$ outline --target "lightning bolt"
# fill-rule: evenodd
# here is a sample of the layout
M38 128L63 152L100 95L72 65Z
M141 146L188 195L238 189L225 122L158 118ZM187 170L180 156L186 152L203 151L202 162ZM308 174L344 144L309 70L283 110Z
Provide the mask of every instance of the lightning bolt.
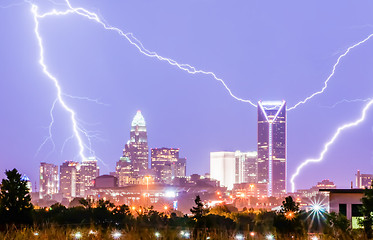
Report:
M338 57L337 61L333 66L332 71L325 81L322 89L316 92L315 92L303 100L299 102L293 106L287 109L287 111L290 111L295 109L299 106L306 103L308 101L314 97L322 93L327 89L329 80L334 76L337 67L340 63L341 59L345 57L351 50L368 41L373 35L373 34L370 34L369 36L353 45L347 48L347 49L343 54Z
M372 100L372 98L368 98L366 99L352 99L354 100L343 99L330 106L324 106L327 108L334 108L338 105L344 103L349 103L362 102L366 102Z
M51 121L48 127L48 131L49 135L44 140L37 150L34 157L36 157L39 153L40 151L43 147L48 141L52 141L51 142L53 146L51 152L53 152L55 148L55 144L53 140L52 129L54 122L54 117L53 112L56 104L58 100L57 98L53 103L51 109L50 108L50 113Z
M63 94L58 79L49 72L44 60L44 52L43 41L41 36L39 32L39 18L42 18L47 15L38 15L38 7L32 3L31 10L32 11L35 25L34 30L37 40L39 47L40 52L39 53L39 64L41 65L43 73L53 82L55 87L57 91L57 100L62 107L70 114L70 118L72 123L72 127L74 134L74 136L77 141L79 148L79 155L82 160L86 159L84 152L84 146L81 135L82 130L79 127L76 118L76 114L74 110L67 105L63 98ZM59 15L63 13L61 13L54 10L48 14Z
M96 22L104 27L104 29L113 31L125 38L132 45L137 48L140 53L148 57L155 58L161 61L164 61L171 65L176 67L191 74L200 74L212 76L216 80L220 82L228 92L230 96L239 101L243 102L248 103L254 107L258 107L251 100L245 99L240 98L233 94L231 90L224 81L224 80L216 76L216 74L210 71L200 70L195 67L188 64L179 63L171 58L164 57L160 55L156 52L147 50L140 41L134 37L132 33L125 33L120 29L116 27L111 26L103 22L99 16L95 13L93 13L83 8L77 7L79 8L74 8L71 4L69 0L65 0L70 10L63 12L59 12L55 11L51 14L48 13L44 16L51 15L64 15L72 13L75 13Z
M373 100L370 100L364 107L361 114L360 118L352 122L343 125L339 127L330 140L325 144L323 149L319 157L315 159L308 159L300 164L296 170L296 172L292 175L291 180L292 192L295 192L295 183L294 181L304 167L311 163L315 163L320 162L324 159L325 154L327 153L329 148L335 141L340 135L342 132L350 128L354 127L358 125L365 120L366 116L366 114L369 109L373 104Z

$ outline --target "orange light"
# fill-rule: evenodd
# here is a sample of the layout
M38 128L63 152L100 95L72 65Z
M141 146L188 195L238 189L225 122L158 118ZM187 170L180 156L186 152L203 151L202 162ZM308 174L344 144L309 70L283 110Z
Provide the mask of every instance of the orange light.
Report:
M255 236L255 232L250 232L250 236L253 236L251 237Z
M291 220L295 217L295 213L291 211L285 213L285 217L289 220Z
M217 195L218 195L222 194L218 191L217 193L216 191Z
M135 210L137 208L134 206L133 205L132 210Z
M168 206L164 206L164 210L167 210L168 208Z

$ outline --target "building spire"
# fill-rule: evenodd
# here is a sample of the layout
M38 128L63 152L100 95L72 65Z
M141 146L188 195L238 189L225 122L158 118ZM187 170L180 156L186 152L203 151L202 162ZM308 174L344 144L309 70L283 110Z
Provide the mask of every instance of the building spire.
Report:
M131 126L134 127L136 126L140 126L145 127L146 125L143 115L142 115L140 110L138 110L134 118L133 119Z

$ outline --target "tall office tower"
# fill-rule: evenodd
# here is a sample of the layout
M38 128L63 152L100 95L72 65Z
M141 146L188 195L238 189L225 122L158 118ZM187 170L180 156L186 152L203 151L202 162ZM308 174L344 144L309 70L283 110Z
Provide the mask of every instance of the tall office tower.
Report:
M258 104L258 183L266 183L268 188L267 192L269 196L277 196L286 193L286 145L286 101L259 101Z
M47 195L52 195L58 193L59 184L58 167L57 165L41 162L40 165L40 169L39 190L39 198L43 198Z
M373 178L373 174L361 174L359 170L358 169L356 176L356 187L359 188L370 188Z
M186 175L186 158L178 158L177 162L173 163L173 176L178 177L185 177Z
M116 164L116 172L115 174L118 180L118 185L121 187L132 183L131 180L132 175L133 171L133 168L130 160L129 157L121 157L119 161Z
M80 196L79 172L79 170L80 166L78 162L69 161L65 161L60 167L60 193L62 193L64 198L65 197L70 198Z
M236 151L235 154L235 183L257 183L257 173L258 169L257 158L257 153L256 151L250 152L244 152Z
M138 110L131 124L130 139L125 146L123 153L123 157L128 157L130 160L133 167L133 171L137 174L141 175L141 171L148 169L148 146L147 137L146 124L140 110Z
M89 157L88 159L84 159L81 164L79 175L79 182L81 182L80 191L80 195L84 197L85 197L87 192L90 188L94 186L94 179L99 176L99 168L97 165L97 161L95 157Z
M233 185L236 183L235 180L236 166L235 161L236 159L235 152L226 152L222 151L224 152L211 152L210 155L210 178L219 181L221 186L225 186L229 190L233 189Z
M171 184L173 179L177 177L181 177L185 176L186 166L186 158L179 158L179 149L173 148L151 148L151 166L155 173L157 180L164 183Z

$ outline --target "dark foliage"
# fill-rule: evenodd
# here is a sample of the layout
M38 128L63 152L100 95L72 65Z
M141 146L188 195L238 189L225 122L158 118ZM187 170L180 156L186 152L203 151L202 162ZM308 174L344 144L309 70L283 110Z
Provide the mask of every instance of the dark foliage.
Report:
M4 171L7 178L2 180L1 184L0 201L0 223L4 225L5 224L13 224L17 225L22 224L32 224L32 211L33 207L31 203L31 199L29 194L29 190L27 186L27 182L21 179L21 175L16 169Z

